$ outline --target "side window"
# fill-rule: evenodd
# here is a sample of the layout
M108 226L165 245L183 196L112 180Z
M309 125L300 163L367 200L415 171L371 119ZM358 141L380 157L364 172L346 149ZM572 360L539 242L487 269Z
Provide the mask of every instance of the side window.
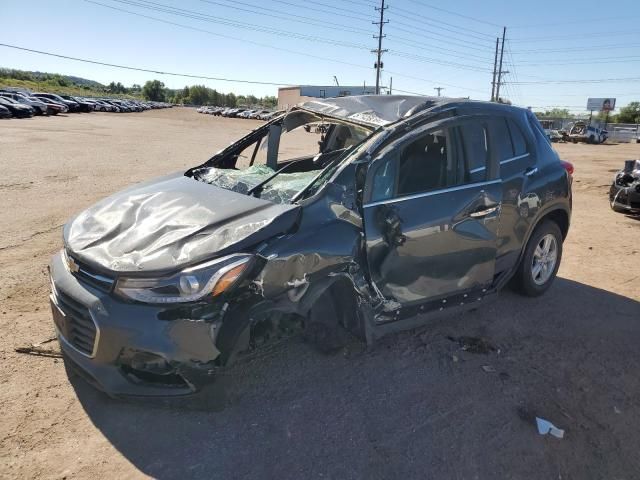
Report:
M398 196L440 189L455 185L456 167L449 137L449 132L445 130L439 130L422 136L403 148L399 160L397 191Z
M457 185L464 182L464 175L460 173L453 148L453 130L444 129L424 134L402 147L398 151L390 153L377 169L373 178L371 198L374 202L400 196L431 191Z
M468 123L459 128L461 134L465 165L464 171L466 172L465 178L466 182L472 183L485 181L487 177L488 145L486 126L482 123L479 122L475 123Z
M491 133L490 144L491 148L496 154L498 158L498 161L504 161L515 157L510 134L505 118L498 117L491 121Z
M515 156L523 155L527 153L527 147L524 135L522 134L521 130L518 125L513 122L509 119L508 124L511 135L511 138L513 143L513 147Z

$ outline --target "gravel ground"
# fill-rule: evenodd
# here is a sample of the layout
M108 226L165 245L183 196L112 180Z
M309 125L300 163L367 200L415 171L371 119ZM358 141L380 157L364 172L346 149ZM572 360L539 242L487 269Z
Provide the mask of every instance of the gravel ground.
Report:
M61 247L61 227L68 218L99 199L130 184L201 163L213 153L259 123L247 120L221 119L178 108L133 114L85 114L0 122L0 190L5 207L0 212L0 304L1 316L0 352L3 367L0 376L0 478L280 478L631 479L640 477L640 384L638 376L640 361L640 221L610 211L606 194L613 174L627 158L640 158L640 145L557 145L563 158L575 163L574 216L557 282L544 297L528 300L505 290L498 300L470 313L443 319L420 329L386 337L370 350L357 343L332 356L317 355L296 337L228 375L234 379L227 409L215 412L173 410L109 400L75 377L70 381L59 358L17 354L14 349L52 337L46 266L51 255ZM483 337L496 349L483 354L463 350L455 339L461 336ZM533 418L538 415L566 430L563 440L538 435Z

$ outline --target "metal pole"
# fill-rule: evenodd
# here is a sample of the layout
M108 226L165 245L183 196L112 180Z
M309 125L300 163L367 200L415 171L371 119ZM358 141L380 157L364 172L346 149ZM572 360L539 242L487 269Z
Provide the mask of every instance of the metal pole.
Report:
M378 48L373 52L377 52L376 73L376 84L375 91L376 95L380 95L380 79L381 61L381 57L383 52L382 48L383 30L383 25L388 22L384 22L384 12L387 7L385 7L385 0L381 0L381 7L375 9L380 11L380 22L371 22L374 24L378 23L379 27L379 34L376 38L378 39Z
M497 37L496 40L496 44L494 61L493 76L492 85L491 98L491 102L495 101L495 93L496 81L497 67L498 55L499 41L499 37Z
M499 66L497 86L496 89L495 100L498 101L500 100L500 92L501 82L502 70L504 50L506 33L506 27L504 27L503 32L501 50Z
M392 95L392 77L390 77L390 81L388 94L391 95Z

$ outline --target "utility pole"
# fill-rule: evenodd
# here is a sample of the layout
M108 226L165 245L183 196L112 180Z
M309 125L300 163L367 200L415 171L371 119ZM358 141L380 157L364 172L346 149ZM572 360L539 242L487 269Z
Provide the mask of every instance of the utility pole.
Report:
M499 48L499 37L497 37L496 40L495 55L494 60L493 77L492 81L491 102L494 102L495 100L496 77L497 73L498 50Z
M337 76L334 75L334 77L333 75L334 81L337 87L338 85L339 87L339 83L337 77Z
M392 84L393 80L391 76L390 78L390 81L388 94L391 95L392 95Z
M379 26L379 32L378 36L373 35L373 38L378 39L378 48L371 52L377 54L377 60L374 66L376 69L376 84L375 91L376 95L380 95L380 72L383 65L381 60L382 54L388 50L382 50L382 40L385 36L383 34L383 25L389 22L384 20L384 12L388 7L385 6L385 0L381 0L381 5L379 8L375 6L375 10L380 12L380 22L372 22L372 24Z
M500 101L500 91L502 74L507 72L502 71L505 41L506 33L506 27L504 27L503 32L501 50L499 66L497 84L496 88L495 101Z
M434 90L437 90L438 94L437 96L440 97L441 95L441 90L443 90L446 88L442 87L434 87Z

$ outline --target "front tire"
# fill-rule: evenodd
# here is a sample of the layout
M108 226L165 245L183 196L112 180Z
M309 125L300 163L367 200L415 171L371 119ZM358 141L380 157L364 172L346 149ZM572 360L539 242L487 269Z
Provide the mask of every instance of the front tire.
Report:
M517 271L513 279L513 284L517 291L524 295L534 297L539 296L546 292L555 279L562 258L563 236L557 224L551 221L543 221L535 230L529 240Z

